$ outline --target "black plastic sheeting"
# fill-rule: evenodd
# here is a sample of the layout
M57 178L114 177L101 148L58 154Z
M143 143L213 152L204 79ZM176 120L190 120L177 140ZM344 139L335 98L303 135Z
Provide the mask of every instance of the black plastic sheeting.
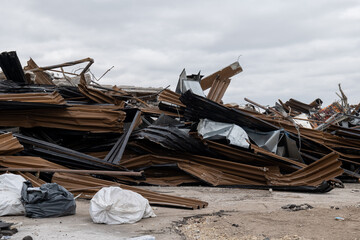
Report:
M25 209L25 213L27 217L34 218L61 217L59 216L74 215L76 212L76 205L75 200L72 194L63 187L55 183L48 183L44 184L39 188L33 188L31 183L28 181L24 182L21 194L21 199L24 205Z

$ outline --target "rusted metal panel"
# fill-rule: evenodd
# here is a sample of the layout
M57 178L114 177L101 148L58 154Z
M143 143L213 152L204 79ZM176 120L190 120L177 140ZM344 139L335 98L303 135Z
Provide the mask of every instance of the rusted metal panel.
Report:
M201 156L191 155L184 157L179 156L177 157L150 155L144 155L130 159L125 159L121 165L129 169L138 169L147 166L158 165L170 163L176 163L183 167L183 170L189 170L189 173L201 180L215 186L220 185L263 185L267 183L264 174L265 168L257 167L238 163L234 163L224 160Z
M275 159L271 158L267 158L249 151L242 150L228 145L222 144L212 141L205 140L206 145L212 150L228 158L232 161L257 166L278 166L283 170L291 172L298 169L296 166L290 165L283 161L278 161L275 157Z
M140 194L149 200L150 204L155 204L167 206L184 207L184 208L197 209L206 207L208 203L203 201L187 198L178 197L169 195L161 194L150 191L129 186L106 180L104 180L81 174L67 173L55 173L53 176L52 181L61 185L76 195L81 193L83 198L91 198L97 191L106 186L118 186L122 188L136 192ZM41 169L49 168L66 170L67 168L57 164L52 163L43 159L36 157L14 156L0 156L0 165L6 167L24 167L35 166ZM33 176L28 175L28 173L21 173L24 177L34 183L34 186L38 186L42 181Z
M269 151L259 147L253 144L251 144L251 148L253 149L255 153L260 153L262 154L278 160L284 162L286 162L293 165L300 167L306 167L307 165L303 163L297 161L284 157L278 155Z
M36 73L35 71L35 83L38 84L54 85L51 79L48 74L45 73L41 71L37 71ZM31 57L27 62L27 66L24 67L25 70L27 70L39 68L39 67Z
M200 83L203 90L205 90L211 87L216 79L220 79L224 80L225 79L229 79L235 75L243 71L243 70L240 65L239 62L234 62L228 66L208 76L203 78Z
M66 169L66 168L58 164L47 161L46 160L39 157L25 156L0 156L0 166L6 167L9 168L43 168L62 169Z
M18 152L22 151L24 149L22 145L20 143L12 134L13 133L3 133L5 134L0 134L0 155L11 155Z
M53 104L62 105L66 104L66 103L65 99L57 92L55 91L51 93L27 93L7 94L0 94L0 101L10 101L25 102L38 103L42 103Z
M123 130L123 121L126 115L119 107L113 106L80 105L76 105L63 109L49 109L43 110L41 109L16 111L14 110L2 111L0 118L0 126L13 126L29 128L36 127L44 127L65 129L82 131L99 132L116 132L121 133Z
M168 89L165 89L165 90L161 92L158 98L159 101L162 101L177 105L177 106L184 107L186 106L179 100L179 99L181 95L172 91Z
M215 102L220 103L229 85L231 80L229 79L216 79L213 83L207 96L207 98Z
M114 97L107 95L104 93L98 90L90 88L83 84L79 84L78 86L79 90L83 95L97 103L107 103L122 106L120 107L124 107L124 102L116 99Z
M55 173L51 182L55 182L63 186L70 191L75 195L82 194L81 197L90 198L99 190L103 187L110 186L118 186L124 189L129 190L136 192L140 194L144 197L149 200L150 204L162 205L167 206L181 207L193 209L197 209L206 207L209 204L206 202L194 199L180 197L157 193L150 191L126 185L87 176L78 175L74 174L62 173Z
M142 172L136 172L116 171L111 171L91 170L83 170L65 169L61 169L41 168L0 168L0 172L48 172L52 173L57 172L64 173L85 174L94 174L98 175L115 176L134 176L138 177L142 176Z
M284 175L267 172L265 175L268 180L270 185L279 186L316 186L320 184L324 181L330 180L340 175L344 172L341 168L341 163L338 159L339 155L335 153L330 153L322 158L298 171L291 174Z

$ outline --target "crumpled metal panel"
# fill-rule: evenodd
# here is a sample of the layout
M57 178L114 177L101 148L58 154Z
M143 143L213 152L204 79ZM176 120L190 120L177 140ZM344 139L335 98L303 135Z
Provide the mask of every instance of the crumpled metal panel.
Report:
M191 90L194 94L205 97L205 95L199 81L200 79L200 75L198 75L199 77L199 79L195 79L189 78L187 77L185 69L184 68L179 77L178 83L176 89L176 93L184 93L189 90Z
M213 140L221 138L226 138L230 143L230 144L245 148L249 148L249 138L247 133L240 127L234 124L225 123L212 121L208 119L201 119L198 125L197 130L200 135L205 139Z
M250 129L246 129L246 131L251 139L260 147L265 149L273 153L276 153L278 144L279 143L281 130L272 131L268 132L263 132L255 131Z
M183 83L183 87L182 91L185 92L189 90L190 90L195 94L200 96L205 97L205 95L201 87L199 82L190 80L184 80Z
M268 180L268 185L281 186L316 186L320 185L324 181L328 181L340 175L344 172L341 168L341 163L338 159L339 155L333 152L327 155L313 163L293 173L285 175L280 174L269 171L265 173L265 176Z

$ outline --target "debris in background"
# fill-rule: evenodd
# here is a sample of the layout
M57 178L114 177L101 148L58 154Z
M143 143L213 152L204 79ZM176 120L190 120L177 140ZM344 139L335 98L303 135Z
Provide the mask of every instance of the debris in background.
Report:
M300 204L298 205L294 204L290 204L280 207L283 209L291 211L295 211L306 210L314 208L310 205L306 203L304 204Z

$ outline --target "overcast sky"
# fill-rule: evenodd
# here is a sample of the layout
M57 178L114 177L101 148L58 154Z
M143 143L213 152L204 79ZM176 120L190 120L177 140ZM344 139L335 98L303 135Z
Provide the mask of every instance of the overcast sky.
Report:
M115 1L107 0L65 1L19 1L1 1L0 46L2 51L16 50L23 66L30 56L41 66L50 65L90 57L96 61L90 70L98 77L110 67L115 66L99 83L106 84L164 87L171 84L171 89L175 89L180 72L185 68L188 74L196 73L200 70L206 76L236 61L241 54L239 61L244 71L232 79L230 86L224 97L224 102L244 103L243 97L246 97L265 105L273 105L279 98L284 101L294 98L307 103L319 97L326 105L339 98L335 94L338 90L337 84L341 83L350 103L355 104L360 103L360 1L333 0L279 1L275 0L267 1L208 1L171 1L167 0L151 1Z

